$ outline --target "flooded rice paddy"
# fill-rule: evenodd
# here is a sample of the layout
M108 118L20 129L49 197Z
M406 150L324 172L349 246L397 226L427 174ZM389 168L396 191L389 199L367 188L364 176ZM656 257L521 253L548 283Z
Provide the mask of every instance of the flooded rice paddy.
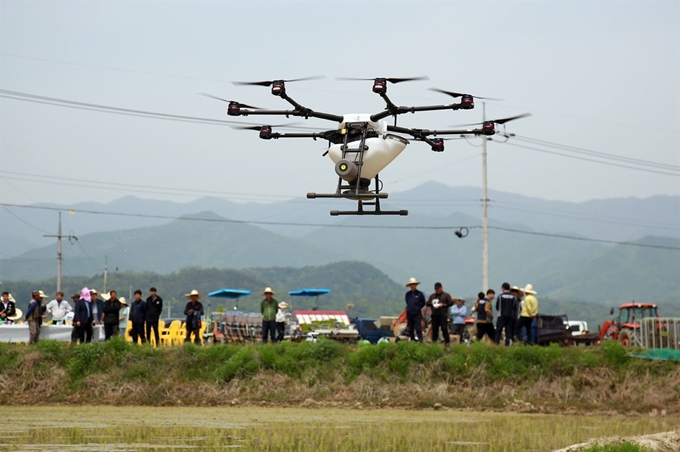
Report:
M546 415L509 413L486 413L451 411L371 410L347 409L258 408L250 407L212 408L98 407L38 407L0 407L4 426L0 441L0 450L72 452L77 451L157 451L164 450L211 451L228 450L251 451L400 451L456 451L485 452L548 451L597 437L620 435L639 435L680 429L680 417Z

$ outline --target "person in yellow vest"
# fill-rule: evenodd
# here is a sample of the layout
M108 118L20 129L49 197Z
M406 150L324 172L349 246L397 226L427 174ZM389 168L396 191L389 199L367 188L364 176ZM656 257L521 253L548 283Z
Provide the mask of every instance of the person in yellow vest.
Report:
M47 297L42 290L36 290L32 292L32 299L30 302L25 318L29 325L29 344L35 344L39 339L41 328L42 320L47 317L46 310L42 303L43 299Z
M537 344L537 325L538 305L538 301L535 296L537 293L531 284L527 284L524 289L525 296L522 309L521 319L527 319L526 321L531 327L527 326L527 334L528 338L527 342L531 344Z

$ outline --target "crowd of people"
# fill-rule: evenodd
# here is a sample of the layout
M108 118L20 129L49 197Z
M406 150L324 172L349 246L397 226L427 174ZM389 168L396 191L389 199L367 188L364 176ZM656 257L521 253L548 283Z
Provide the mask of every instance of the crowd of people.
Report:
M522 289L504 282L498 298L493 288L479 294L473 306L469 312L462 297L453 298L443 288L440 282L435 283L433 293L428 297L418 289L420 281L413 277L405 284L410 290L405 294L407 331L410 340L424 341L423 330L424 308L430 310L431 342L438 342L440 333L446 347L451 343L451 333L462 341L466 333L466 325L473 317L476 327L476 339L481 340L486 337L498 345L503 337L506 345L511 345L516 338L525 344L535 344L537 340L537 326L538 304L532 284L528 284ZM65 300L63 292L59 291L49 303L43 303L47 296L42 290L34 290L27 311L23 316L29 327L29 344L39 341L41 326L49 314L51 324L64 325L71 316L72 331L70 340L74 343L87 343L92 341L95 327L103 327L104 341L120 335L124 336L129 323L131 329L129 333L134 343L145 343L153 338L156 345L160 344L159 320L163 309L163 301L154 287L150 287L148 296L145 301L141 290L135 290L133 300L129 303L114 290L100 295L97 290L85 288L72 296L73 307ZM281 342L284 338L286 322L291 321L287 303L278 301L274 298L275 292L269 286L261 293L264 297L259 307L262 318L262 342ZM184 309L186 334L185 342L201 343L202 318L205 312L201 301L202 295L196 289L184 295L188 301ZM0 307L0 322L11 323L20 319L22 314L11 294L3 292ZM495 312L493 304L495 298Z
M99 294L97 290L86 287L71 297L73 305L65 300L63 292L58 291L54 299L46 303L47 295L41 290L34 290L26 313L24 315L16 306L16 301L9 292L3 292L0 307L0 323L14 323L23 319L29 326L29 343L34 344L39 340L42 324L65 325L69 322L72 326L71 341L75 343L91 343L98 326L103 329L105 342L116 336L125 336L129 323L130 327L129 335L134 343L145 343L153 338L156 344L160 344L159 320L163 309L163 300L158 294L156 288L150 287L148 296L145 301L141 290L136 290L130 303L123 297L118 297L117 291ZM284 339L286 322L290 321L290 314L286 312L288 304L274 299L275 292L268 286L262 294L264 298L261 303L262 325L262 342L279 342ZM184 309L186 334L185 341L201 344L202 317L205 313L200 299L204 296L195 289L184 295L188 301Z
M130 306L124 297L119 298L116 290L100 294L97 290L85 288L71 296L73 306L65 299L62 291L56 292L54 299L46 303L44 301L49 297L41 290L34 290L25 315L16 306L16 302L10 293L3 292L0 307L0 321L4 323L15 323L23 319L29 326L29 344L35 344L39 339L43 322L54 325L66 325L69 321L72 327L71 338L72 343L87 343L92 341L97 327L103 329L104 339L108 340L115 336L125 335L129 320L132 320L132 332L136 342L144 343L154 333L156 344L160 343L159 330L158 325L164 302L153 286L149 291L149 296L143 302L141 289L134 292L134 299Z
M431 342L438 342L440 330L444 342L447 348L450 344L449 323L454 335L459 336L460 341L464 337L467 319L472 318L476 326L476 340L482 340L486 337L498 345L503 337L505 345L510 346L516 338L524 344L537 344L538 301L533 286L528 283L523 290L506 282L502 284L502 291L497 297L493 288L479 294L469 314L463 297L458 297L454 300L449 293L445 292L440 282L434 283L434 292L426 299L425 294L417 289L421 282L414 278L410 278L406 285L410 290L405 294L407 329L410 340L423 342L423 312L426 307L430 311ZM496 297L495 316L493 302ZM496 317L496 323L494 328L494 317Z

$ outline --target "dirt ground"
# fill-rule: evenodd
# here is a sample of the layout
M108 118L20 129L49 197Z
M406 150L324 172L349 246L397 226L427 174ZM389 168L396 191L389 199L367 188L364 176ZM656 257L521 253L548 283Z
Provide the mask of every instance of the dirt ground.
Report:
M570 446L566 448L560 449L554 452L579 452L593 446L616 445L627 442L644 447L652 451L665 452L675 452L680 451L680 433L674 432L666 432L657 434L629 437L615 437L594 439L587 442Z

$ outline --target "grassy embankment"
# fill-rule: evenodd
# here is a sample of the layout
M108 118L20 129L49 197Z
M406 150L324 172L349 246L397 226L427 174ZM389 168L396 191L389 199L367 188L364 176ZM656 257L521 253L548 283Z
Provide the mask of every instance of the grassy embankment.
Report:
M539 412L585 412L590 410L645 413L665 410L669 414L680 414L680 363L633 360L618 343L608 342L597 348L524 347L495 347L482 343L445 349L439 346L404 342L374 346L349 346L333 342L240 346L229 345L200 348L189 344L182 347L153 349L149 346L134 346L121 340L114 340L104 344L73 345L43 340L35 346L0 343L0 405L81 403L166 406L195 405L238 405L387 407L426 408L440 402L444 407Z

